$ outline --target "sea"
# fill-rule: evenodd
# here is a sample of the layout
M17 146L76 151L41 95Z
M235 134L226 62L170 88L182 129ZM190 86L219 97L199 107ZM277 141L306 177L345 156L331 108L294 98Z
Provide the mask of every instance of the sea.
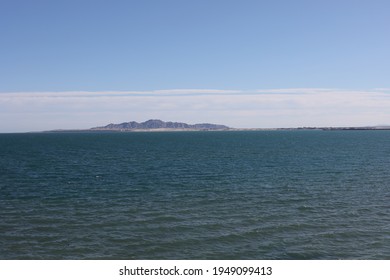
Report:
M0 134L0 259L75 259L115 259L119 260L172 259L287 259L374 259L390 259L390 131L337 131L295 130L291 131L204 131L182 132L82 132Z

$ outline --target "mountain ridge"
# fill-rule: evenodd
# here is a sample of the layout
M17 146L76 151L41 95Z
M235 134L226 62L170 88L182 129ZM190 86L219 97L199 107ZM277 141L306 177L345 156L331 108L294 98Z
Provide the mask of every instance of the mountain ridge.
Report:
M144 122L137 122L135 121L125 122L118 124L111 123L105 126L91 128L90 130L121 131L146 130L226 130L230 128L224 125L207 123L189 124L181 122L174 122L170 121L166 122L158 119L151 119Z

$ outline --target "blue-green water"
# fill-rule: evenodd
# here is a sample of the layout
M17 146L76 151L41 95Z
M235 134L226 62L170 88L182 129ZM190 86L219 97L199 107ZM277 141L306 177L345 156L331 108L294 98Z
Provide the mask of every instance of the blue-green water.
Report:
M0 134L0 259L390 259L390 131L262 131L258 132L172 132L150 133L78 133Z

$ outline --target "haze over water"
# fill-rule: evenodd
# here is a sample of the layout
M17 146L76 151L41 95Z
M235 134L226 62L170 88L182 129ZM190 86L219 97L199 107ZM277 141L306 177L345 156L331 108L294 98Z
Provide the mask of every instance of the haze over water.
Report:
M95 133L54 133L0 134L0 259L390 259L390 131L232 131L226 132Z

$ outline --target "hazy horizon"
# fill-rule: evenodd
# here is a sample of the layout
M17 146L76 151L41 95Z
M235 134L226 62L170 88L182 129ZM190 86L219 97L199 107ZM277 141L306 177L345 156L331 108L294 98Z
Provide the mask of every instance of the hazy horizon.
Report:
M0 132L22 132L58 129L85 129L112 123L119 123L131 121L136 121L140 122L153 119L191 123L211 123L222 124L236 128L310 127L370 126L387 125L389 117L387 112L390 107L390 89L381 89L366 91L353 91L329 89L282 89L247 91L228 90L186 90L139 91L105 92L50 92L4 93L0 94L1 118L6 121L1 123Z

